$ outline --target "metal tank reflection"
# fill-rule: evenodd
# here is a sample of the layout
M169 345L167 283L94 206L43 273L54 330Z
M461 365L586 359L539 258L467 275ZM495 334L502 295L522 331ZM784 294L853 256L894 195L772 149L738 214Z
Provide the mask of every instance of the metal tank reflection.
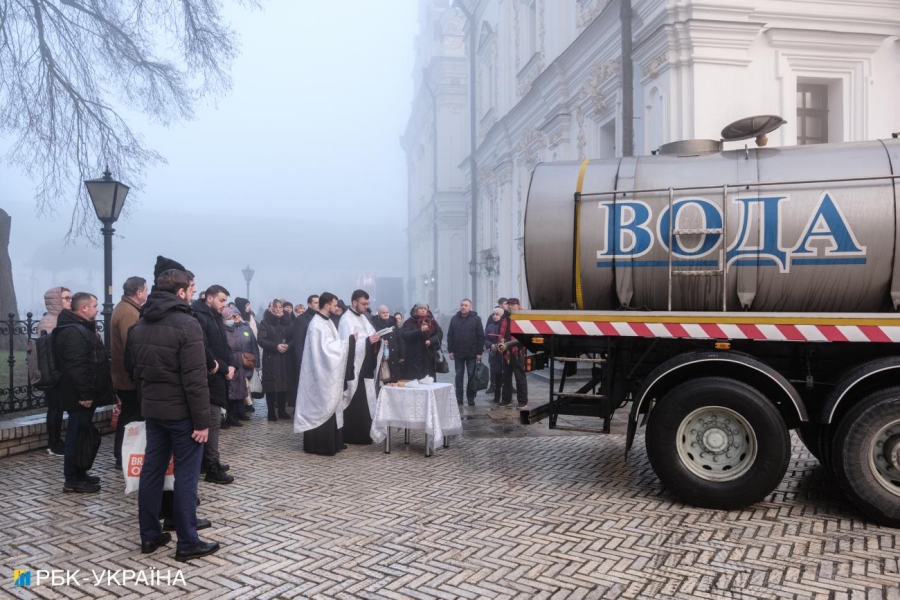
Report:
M720 142L701 140L664 145L659 155L538 165L533 173L527 201L525 228L525 267L530 300L534 309L614 310L619 308L694 311L749 310L767 312L875 312L893 310L900 304L900 262L896 243L898 184L894 174L900 172L900 140L719 151ZM718 274L727 262L724 277Z

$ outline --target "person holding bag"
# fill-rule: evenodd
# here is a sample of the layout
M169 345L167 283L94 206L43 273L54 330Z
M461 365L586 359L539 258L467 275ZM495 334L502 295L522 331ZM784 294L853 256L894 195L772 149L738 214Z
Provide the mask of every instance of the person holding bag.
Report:
M231 353L231 362L237 367L233 378L227 381L227 395L228 401L226 422L229 426L242 427L241 421L251 420L244 412L244 401L248 393L248 385L247 372L251 373L256 363L256 357L253 353L244 351L249 347L250 340L247 336L247 345L243 341L244 336L238 328L240 315L236 310L226 307L222 314L228 346ZM246 331L252 336L248 326Z
M138 504L142 553L149 554L171 542L171 534L163 531L159 519L166 473L171 457L174 461L173 519L178 538L175 559L182 562L211 554L219 550L219 543L201 541L196 531L201 525L196 516L197 495L204 445L208 440L211 416L204 335L200 324L191 314L190 302L195 290L193 273L178 269L169 269L160 274L142 312L142 319L132 328L126 353L141 400L141 411L145 419L146 445L140 477Z
M64 493L95 493L100 491L100 478L88 474L99 447L96 442L99 437L92 422L96 409L113 403L112 384L109 359L102 341L97 332L95 318L98 311L98 298L88 293L80 292L72 296L72 309L61 311L51 342L61 376L55 391L59 400L60 408L68 412L68 421L64 457Z
M262 397L262 385L259 377L260 355L258 341L251 325L246 322L241 313L237 312L234 318L234 326L240 345L241 356L240 356L247 382L247 393L244 399L242 412L246 417L246 412L256 412L251 399ZM248 416L241 420L249 420ZM253 388L256 383L256 389Z

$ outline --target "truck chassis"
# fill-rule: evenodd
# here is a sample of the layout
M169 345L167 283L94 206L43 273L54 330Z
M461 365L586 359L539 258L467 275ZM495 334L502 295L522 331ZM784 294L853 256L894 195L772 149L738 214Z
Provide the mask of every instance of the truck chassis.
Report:
M849 499L872 521L900 528L900 317L888 314L711 313L620 311L523 311L512 315L514 336L534 354L527 358L530 370L550 367L550 396L546 409L522 413L524 422L547 416L552 429L560 414L595 415L608 433L614 412L630 403L626 448L629 452L639 427L646 427L645 441L649 460L662 483L687 502L716 509L737 509L762 500L782 481L791 455L790 430L796 430L805 445L831 473ZM590 380L574 390L566 386L579 365L589 366ZM563 374L557 380L554 367L562 362Z

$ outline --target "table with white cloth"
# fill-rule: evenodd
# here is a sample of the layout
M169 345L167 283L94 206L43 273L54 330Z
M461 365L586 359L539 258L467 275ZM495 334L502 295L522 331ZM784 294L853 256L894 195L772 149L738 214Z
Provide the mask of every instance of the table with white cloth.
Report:
M385 440L385 453L390 453L391 427L405 429L406 443L409 443L409 429L424 430L426 434L425 455L429 457L441 442L445 448L449 446L447 437L462 434L462 424L459 409L455 399L454 386L448 383L434 383L430 384L420 384L416 387L383 386L378 394L370 434L375 443Z

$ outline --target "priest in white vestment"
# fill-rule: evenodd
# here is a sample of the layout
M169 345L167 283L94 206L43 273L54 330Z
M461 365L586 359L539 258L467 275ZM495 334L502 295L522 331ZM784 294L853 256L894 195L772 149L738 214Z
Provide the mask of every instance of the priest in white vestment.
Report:
M380 340L366 314L370 301L368 293L363 290L355 290L352 295L350 308L341 317L338 329L341 339L347 339L352 336L356 335L355 350L353 364L353 380L349 382L344 393L346 408L344 416L343 442L349 444L371 444L370 431L375 410L376 394L375 378L381 361Z
M350 400L344 396L348 382L353 380L353 358L357 337L352 335L342 338L331 318L338 301L335 295L326 292L319 297L319 313L310 322L306 337L294 416L294 432L304 432L304 451L312 454L333 455L345 448L342 438L343 413Z

